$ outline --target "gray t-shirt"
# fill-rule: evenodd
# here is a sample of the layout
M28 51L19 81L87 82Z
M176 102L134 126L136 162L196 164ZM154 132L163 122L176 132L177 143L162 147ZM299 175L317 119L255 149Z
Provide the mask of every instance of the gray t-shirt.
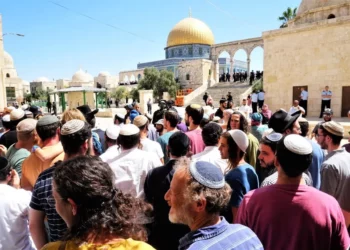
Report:
M321 186L320 190L334 197L338 201L341 208L345 210L350 212L350 198L349 194L350 186L350 155L344 148L340 148L342 149L335 150L331 152L327 155L326 159L322 165L321 170Z
M16 170L16 171L19 175L19 177L21 177L22 169L22 164L25 159L31 154L27 149L21 148L19 149L15 148L15 144L12 144L9 148L5 156L8 161L10 166L14 169Z

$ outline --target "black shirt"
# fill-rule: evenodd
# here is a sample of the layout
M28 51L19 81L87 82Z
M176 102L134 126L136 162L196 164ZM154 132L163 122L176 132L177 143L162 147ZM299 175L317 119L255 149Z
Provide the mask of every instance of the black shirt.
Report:
M177 160L171 160L164 166L155 168L148 172L145 182L144 189L146 200L153 205L154 213L154 220L150 228L150 233L148 243L158 250L178 250L179 240L180 239L191 230L187 226L183 225L173 224L170 222L168 217L170 208L167 202L165 201L164 196L169 189L171 181L175 172L173 168Z
M215 116L217 116L221 118L222 120L223 116L223 112L220 108L218 109L217 110L215 114Z
M0 144L6 146L6 148L8 148L13 144L17 142L17 135L16 130L13 130L9 131L2 135L0 139Z

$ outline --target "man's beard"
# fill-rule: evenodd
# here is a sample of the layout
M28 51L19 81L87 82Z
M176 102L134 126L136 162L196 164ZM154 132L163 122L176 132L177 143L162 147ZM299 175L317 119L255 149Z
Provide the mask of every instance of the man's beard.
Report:
M267 163L263 161L264 163L265 166L262 165L264 164L261 164L262 161L260 159L260 163L261 167L267 169L271 169L275 168L274 163L273 161L269 163Z
M187 127L190 126L190 125L188 120L185 120L185 123Z

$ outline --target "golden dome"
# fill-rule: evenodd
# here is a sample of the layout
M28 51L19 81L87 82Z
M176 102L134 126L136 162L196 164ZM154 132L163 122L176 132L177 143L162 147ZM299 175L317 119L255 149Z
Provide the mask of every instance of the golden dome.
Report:
M178 23L175 26L171 31L168 36L167 47L170 47L180 45L195 44L214 45L214 36L210 28L203 22L195 18L189 17L182 20Z

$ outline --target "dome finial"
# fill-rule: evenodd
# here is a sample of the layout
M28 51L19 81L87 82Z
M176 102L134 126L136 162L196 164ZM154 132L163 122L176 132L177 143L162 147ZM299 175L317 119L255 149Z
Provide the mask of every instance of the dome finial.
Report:
M192 11L190 6L189 9L189 17L192 17Z

